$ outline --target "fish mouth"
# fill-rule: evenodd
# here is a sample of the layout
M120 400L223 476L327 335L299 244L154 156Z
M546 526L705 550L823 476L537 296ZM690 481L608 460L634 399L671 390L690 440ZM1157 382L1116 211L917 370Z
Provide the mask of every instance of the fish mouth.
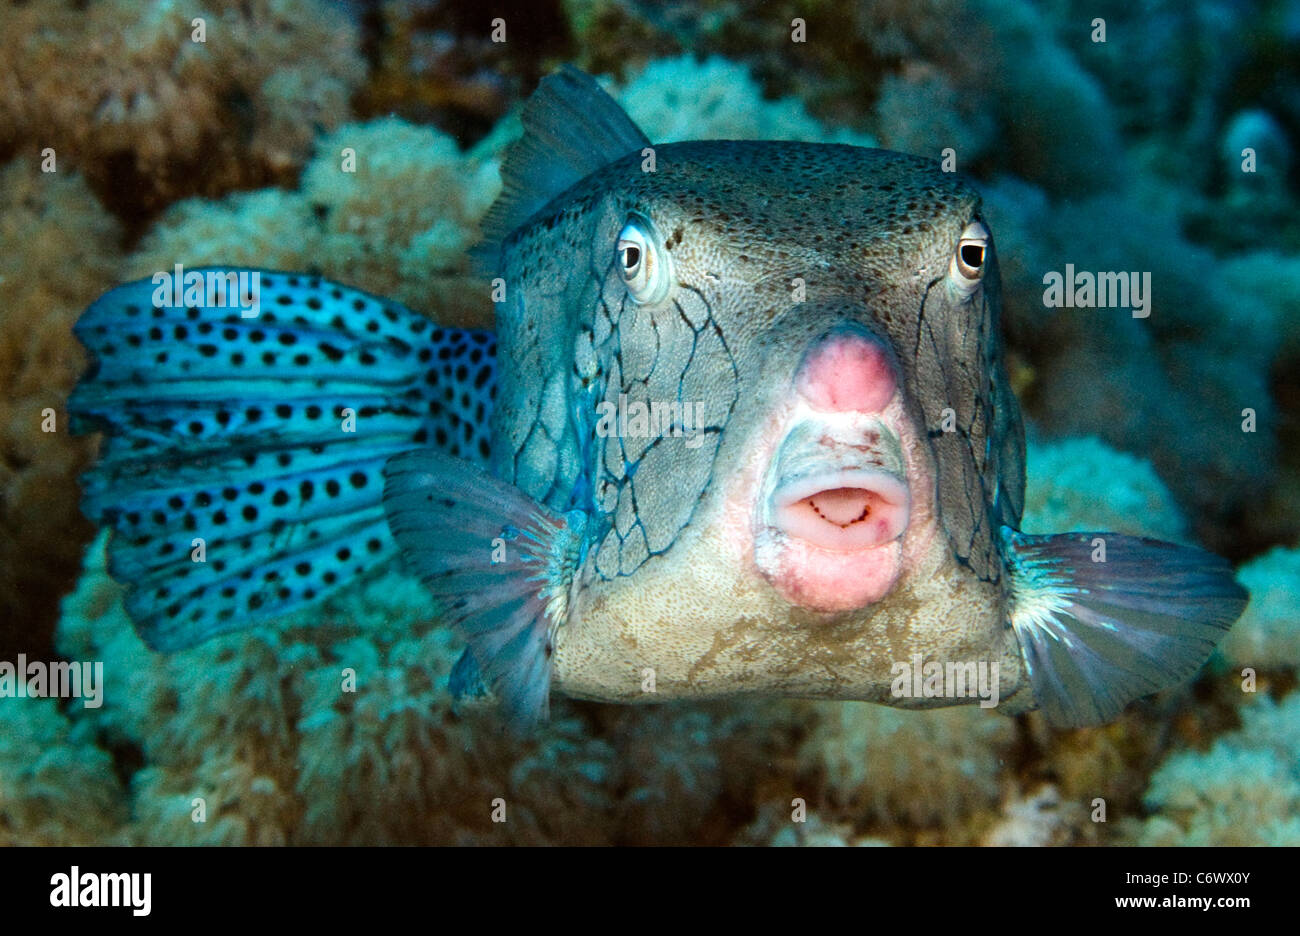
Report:
M862 415L832 415L805 413L790 429L769 463L755 529L755 560L760 572L789 603L817 611L835 612L862 608L882 600L900 579L903 565L902 539L911 520L911 495L899 436L880 418Z
M885 544L901 536L907 526L910 509L908 485L891 473L879 470L840 470L799 479L773 492L773 526L788 535L824 549L841 552L852 552Z

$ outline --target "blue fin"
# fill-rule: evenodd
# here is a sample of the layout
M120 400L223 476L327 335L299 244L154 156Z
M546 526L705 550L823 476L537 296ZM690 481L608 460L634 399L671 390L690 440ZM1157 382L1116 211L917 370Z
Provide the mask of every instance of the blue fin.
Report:
M615 101L590 76L571 66L567 66L543 79L524 107L522 119L525 134L508 148L502 168L502 191L482 221L485 243L474 251L475 260L486 269L495 258L495 250L503 240L545 205L590 174L616 160L649 145L648 139Z
M394 454L425 444L487 462L490 414L496 386L494 337L489 333L442 328L392 302L308 274L226 270L259 274L260 313L251 319L224 304L154 304L155 287L149 279L123 285L102 296L80 317L74 332L91 353L92 366L70 398L74 431L106 433L99 460L83 478L83 511L93 520L112 529L108 571L127 586L126 606L144 640L157 650L181 649L223 632L242 629L323 597L398 554L382 508L383 464ZM205 562L193 561L194 539L204 539Z
M438 599L440 613L464 635L482 680L503 704L512 725L528 729L548 716L554 630L565 620L570 586L583 552L584 515L579 511L561 515L472 464L428 449L395 456L386 469L384 504L392 531L408 561ZM458 663L457 683L469 683L469 673Z
M1072 728L1103 723L1116 717L1130 701L1169 687L1193 675L1243 610L1248 597L1226 560L1199 549L1112 533L1073 533L1043 536L1026 535L1003 528L1003 548L1008 561L1012 591L1010 621L1018 637L1036 701L1054 727ZM1095 539L1104 541L1104 561L1093 561Z
M482 677L472 651L467 648L454 665L449 676L448 689L455 701L478 698L487 695L488 690L482 681Z

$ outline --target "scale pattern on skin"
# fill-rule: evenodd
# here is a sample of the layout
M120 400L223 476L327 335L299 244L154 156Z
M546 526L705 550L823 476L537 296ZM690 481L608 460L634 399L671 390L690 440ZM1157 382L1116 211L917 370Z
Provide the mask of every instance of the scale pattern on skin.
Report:
M737 367L722 331L703 296L687 290L665 310L636 306L609 276L605 295L600 296L593 337L605 336L595 349L607 372L604 401L617 409L622 395L626 404L678 403L694 406L693 419L703 418L703 424L691 427L700 437L689 444L684 429L651 424L652 434L642 439L612 434L595 442L600 455L594 487L594 504L611 524L596 546L595 571L604 578L635 573L650 557L666 552L690 521L704 494L713 484L715 457L738 397L739 377ZM648 468L641 483L636 477L642 468Z

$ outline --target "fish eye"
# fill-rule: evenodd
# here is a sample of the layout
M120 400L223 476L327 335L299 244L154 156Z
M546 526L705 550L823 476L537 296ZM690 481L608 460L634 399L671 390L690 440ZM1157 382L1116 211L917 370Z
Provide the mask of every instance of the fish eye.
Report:
M972 295L981 282L986 263L989 246L989 231L979 220L973 220L964 229L950 263L949 280L955 289L963 298Z
M659 249L654 228L647 219L633 214L627 222L618 237L616 249L617 266L630 295L636 302L646 304L657 302L666 295L669 281L669 273L666 255Z

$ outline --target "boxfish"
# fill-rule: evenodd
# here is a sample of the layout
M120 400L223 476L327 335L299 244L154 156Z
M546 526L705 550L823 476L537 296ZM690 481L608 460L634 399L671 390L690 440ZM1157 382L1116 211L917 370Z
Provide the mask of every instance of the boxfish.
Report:
M1065 729L1113 720L1130 702L1190 678L1243 609L1246 597L1225 560L1196 548L1107 532L1021 533L1026 471L1023 424L1004 361L997 253L975 189L931 160L877 149L797 142L699 141L654 145L591 77L569 67L545 79L522 111L523 134L502 160L503 191L483 222L484 243L474 252L495 305L493 330L445 328L399 304L307 272L212 268L238 291L256 273L260 297L254 314L210 290L159 292L155 277L116 287L91 305L74 328L93 362L69 401L76 431L104 433L100 456L84 477L84 513L110 531L109 572L126 586L125 607L146 644L172 652L315 603L369 574L401 565L427 584L430 613L459 633L467 648L450 675L454 693L494 697L508 723L526 729L547 718L551 693L616 703L749 696L849 699L916 708L976 702L944 677L994 672L1000 712L1040 711ZM916 663L928 689L918 693L906 675Z

